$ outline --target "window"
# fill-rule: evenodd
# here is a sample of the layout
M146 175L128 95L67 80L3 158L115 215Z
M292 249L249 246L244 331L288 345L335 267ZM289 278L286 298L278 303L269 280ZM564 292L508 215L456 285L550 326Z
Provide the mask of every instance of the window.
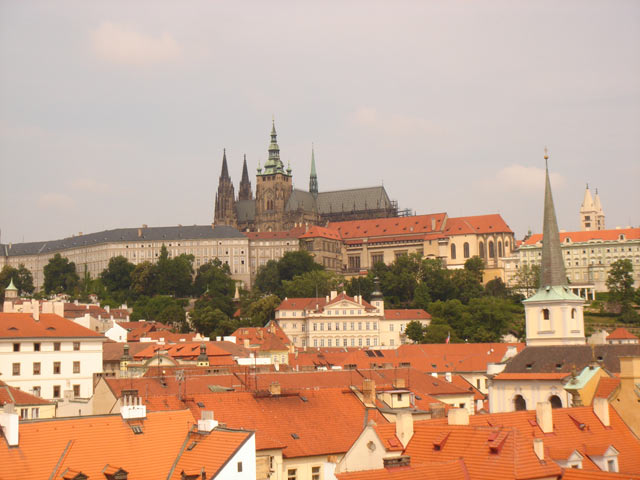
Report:
M54 351L59 351L61 350L61 346L60 342L55 342L54 341L53 346Z
M463 245L463 252L464 258L469 258L470 254L469 242L465 242Z
M61 362L54 362L53 365L53 373L56 374L60 374L61 372Z
M19 352L20 350L20 343L13 343L13 351L15 352Z
M28 417L28 408L21 408L20 411L20 419L27 419Z
M485 251L484 244L483 242L479 242L479 254L480 258L485 258Z
M33 395L39 397L41 396L41 387L39 386L34 386L32 389Z
M616 460L610 459L608 460L607 461L607 471L612 472L616 472L615 461Z
M32 419L36 419L39 418L39 408L35 407L31 408L31 417Z
M12 366L12 374L15 376L19 376L20 374L20 363L13 363Z
M79 374L80 372L80 361L74 361L73 364L73 373L75 374Z
M347 338L344 338L343 341L343 346L346 347L348 346L348 342Z
M318 466L314 466L311 470L312 474L311 478L313 479L311 480L320 480L320 467Z
M348 264L349 270L359 270L360 268L360 257L359 255L357 256L349 256L348 259Z
M389 331L394 331L394 325L395 324L391 323L389 325Z
M237 470L238 472L242 472L243 470L243 466L241 461L239 462L237 462Z
M514 409L515 411L519 411L526 410L526 401L522 395L516 395L513 400L514 404Z
M383 254L372 254L371 257L371 261L372 265L374 265L378 263L383 263Z
M74 385L73 386L73 392L74 398L76 398L80 397L80 385L76 384Z
M542 312L543 314L543 319L545 320L549 320L550 318L550 316L549 309L544 308Z
M80 342L73 342L73 350L75 351L79 351L80 349Z
M297 480L297 469L288 469L287 472L287 480Z
M490 258L494 258L495 256L495 252L494 243L493 241L489 241L488 246L489 252L489 256Z
M60 391L61 387L59 385L55 385L54 387L53 385L53 398L60 398Z
M40 349L41 344L38 342L37 342L33 344L34 350L35 351L37 352L41 350Z
M456 245L452 243L451 246L451 255L450 255L452 260L455 260L456 258Z
M41 373L41 363L39 362L34 362L33 365L33 375L40 375Z

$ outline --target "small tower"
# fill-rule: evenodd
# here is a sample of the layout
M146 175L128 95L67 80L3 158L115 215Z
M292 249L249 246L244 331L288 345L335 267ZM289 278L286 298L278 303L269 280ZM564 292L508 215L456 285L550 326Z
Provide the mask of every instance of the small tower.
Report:
M123 354L120 359L120 366L121 376L126 376L128 368L129 363L132 361L132 357L130 355L129 350L129 346L126 342L123 347Z
M14 284L13 279L14 278L11 278L10 283L5 289L5 300L14 300L18 298L18 290Z
M583 201L580 209L581 231L589 231L602 230L605 228L604 223L604 215L597 190L596 189L595 199L593 198L589 189L589 185L587 183Z
M218 189L216 196L215 204L214 225L223 225L236 226L235 203L235 197L234 188L228 173L226 154L226 148L223 152L222 170L219 178Z
M311 168L309 186L309 192L316 198L318 194L318 183L315 162L315 158L313 145L312 145Z
M198 357L197 358L197 366L202 367L210 366L209 365L209 359L207 353L207 347L205 343L201 343L200 348L200 353Z
M252 200L253 198L252 187L249 178L247 166L246 155L244 155L243 169L241 181L239 185L239 191L238 200Z
M572 292L568 285L564 263L562 256L559 233L547 166L546 173L544 208L542 258L540 277L540 286L537 292L531 297L523 301L525 309L526 337L526 345L578 345L585 344L585 340L583 310L584 300ZM545 151L545 162L549 159Z
M381 315L385 314L384 313L384 301L382 292L380 290L380 282L377 276L374 279L374 290L371 295L371 305L376 308Z

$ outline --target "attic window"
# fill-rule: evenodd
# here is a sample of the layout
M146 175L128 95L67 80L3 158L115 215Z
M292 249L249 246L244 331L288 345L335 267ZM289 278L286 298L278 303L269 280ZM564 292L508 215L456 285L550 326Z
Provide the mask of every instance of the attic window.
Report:
M526 368L527 370L531 370L533 365L532 363L528 363L530 364L526 364Z
M561 363L557 363L555 366L557 370L560 370L562 368L563 364Z
M18 329L18 328L14 326L10 326L8 330L10 330L17 331Z
M131 425L131 428L134 434L138 435L143 433L142 427L139 425Z
M204 408L205 406L206 405L202 402L197 402L197 406L201 408Z
M294 439L296 439L296 440L300 438L298 434L296 433L291 433L291 437Z
M186 450L190 451L194 449L197 444L197 442L193 441L195 442L193 442L186 447Z
M47 327L47 330L51 331L55 331L56 329L54 328L56 327L51 326Z
M598 356L597 359L599 361L603 361L603 356Z
M303 396L300 396L300 399L304 402L308 402L308 401L307 397Z

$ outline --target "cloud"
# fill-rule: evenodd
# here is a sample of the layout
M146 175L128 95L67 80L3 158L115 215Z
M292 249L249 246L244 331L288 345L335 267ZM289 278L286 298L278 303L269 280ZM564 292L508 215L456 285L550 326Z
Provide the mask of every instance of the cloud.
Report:
M536 193L543 190L545 181L545 171L543 168L533 167L516 164L512 164L499 170L494 177L484 179L482 183L491 188L497 188L504 191L516 191L524 193ZM551 173L550 176L551 183L553 188L562 188L565 184L565 179L559 173Z
M105 183L97 181L91 178L78 178L70 182L70 186L74 189L83 191L87 191L95 193L106 193L109 189L109 185Z
M408 136L428 134L431 135L440 135L444 133L444 129L440 126L420 117L411 116L393 113L383 113L372 107L362 107L350 114L349 121L352 125L373 130L377 132L383 132L390 136Z
M180 47L171 35L164 33L158 37L149 36L126 27L109 22L104 22L98 29L93 32L92 38L93 48L97 55L111 62L135 65L145 65L172 61L180 55Z
M38 204L40 208L46 209L71 208L75 206L75 202L68 194L50 192L41 194L38 200Z

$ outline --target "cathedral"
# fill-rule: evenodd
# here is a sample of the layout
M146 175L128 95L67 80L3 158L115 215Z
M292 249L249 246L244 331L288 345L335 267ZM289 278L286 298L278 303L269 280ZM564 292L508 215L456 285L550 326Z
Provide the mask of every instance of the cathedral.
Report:
M214 225L226 225L235 227L243 231L284 231L303 224L314 225L325 225L331 221L340 221L392 217L398 215L397 203L390 200L383 186L323 192L319 192L314 153L312 148L311 159L311 167L308 191L294 188L291 166L285 167L281 159L275 126L273 122L267 160L262 168L258 163L254 198L245 155L241 180L237 198L228 170L226 150L223 154L222 167L215 202Z

